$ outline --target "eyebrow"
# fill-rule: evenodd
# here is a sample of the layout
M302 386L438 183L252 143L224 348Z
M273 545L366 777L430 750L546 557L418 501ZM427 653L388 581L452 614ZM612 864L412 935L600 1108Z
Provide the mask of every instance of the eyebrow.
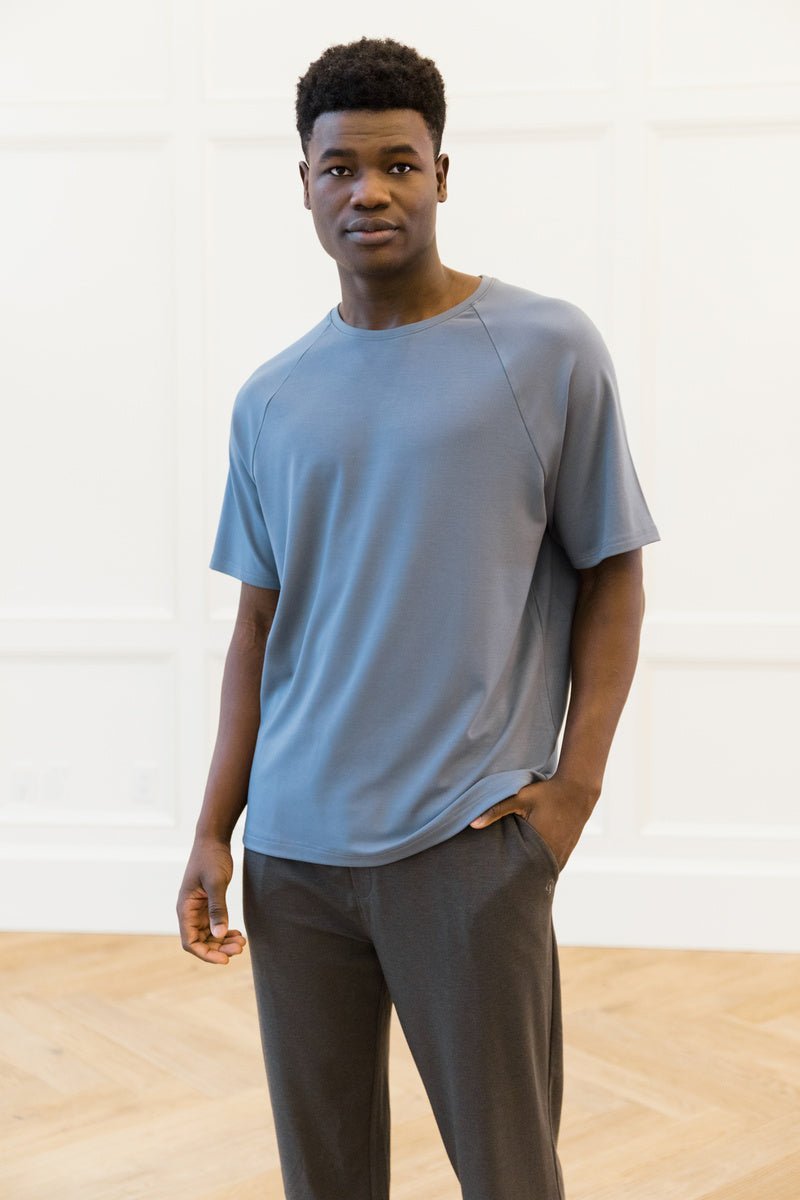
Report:
M398 144L391 146L384 147L378 152L383 155L389 155L402 154L411 155L417 158L422 158L417 150L410 144ZM320 162L328 160L332 158L353 157L357 156L354 150L343 148L330 148L322 152L319 158Z

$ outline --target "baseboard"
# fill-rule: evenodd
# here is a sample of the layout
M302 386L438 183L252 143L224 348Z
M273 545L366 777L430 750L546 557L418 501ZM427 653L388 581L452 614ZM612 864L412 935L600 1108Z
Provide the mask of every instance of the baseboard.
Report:
M789 952L800 953L800 864L736 861L575 858L568 863L557 884L553 901L554 924L560 945ZM78 848L5 848L0 859L0 929L4 931L83 932L172 935L179 941L176 904L187 856L172 849L137 847L128 851ZM241 906L241 846L234 846L234 873L227 897L230 926L244 930Z

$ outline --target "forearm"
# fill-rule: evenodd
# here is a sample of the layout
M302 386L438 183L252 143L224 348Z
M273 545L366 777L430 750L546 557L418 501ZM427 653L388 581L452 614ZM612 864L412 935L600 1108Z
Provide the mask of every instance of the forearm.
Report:
M640 554L616 556L605 560L593 576L582 581L573 622L571 638L571 691L557 773L563 779L574 783L586 796L587 816L600 794L605 767L619 719L628 695L638 659L640 634L644 611L644 597Z
M230 842L234 827L246 805L249 778L260 722L260 690L267 633L250 625L236 624L227 654L222 683L219 725L202 807L196 826L195 837Z

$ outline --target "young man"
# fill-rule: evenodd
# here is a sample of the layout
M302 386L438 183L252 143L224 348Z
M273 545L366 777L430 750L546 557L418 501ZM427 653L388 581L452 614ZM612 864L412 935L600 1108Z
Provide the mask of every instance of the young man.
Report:
M342 301L303 337L256 369L235 397L231 424L229 472L211 566L242 581L239 612L226 663L219 734L178 906L183 947L209 963L225 963L245 945L241 931L228 929L224 894L232 875L231 834L245 805L243 896L265 1065L288 1200L385 1200L389 1191L388 1039L394 1004L466 1200L563 1200L563 1179L557 1149L563 1078L560 987L552 911L553 889L599 796L608 752L634 674L644 605L641 546L659 540L631 459L611 359L596 326L576 305L492 278L455 271L439 261L435 231L437 206L447 198L448 157L440 151L445 115L444 85L434 63L388 38L328 49L299 82L296 96L303 194L321 244L338 264ZM561 755L556 740L567 712Z

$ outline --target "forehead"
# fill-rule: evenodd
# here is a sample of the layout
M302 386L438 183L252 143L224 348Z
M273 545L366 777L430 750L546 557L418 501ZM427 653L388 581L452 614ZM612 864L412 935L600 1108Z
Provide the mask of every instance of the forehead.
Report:
M377 146L400 142L408 143L416 147L421 155L432 154L432 142L429 130L421 114L415 109L391 109L382 111L366 110L349 110L324 112L316 118L309 144L309 150L318 155L331 148L349 149L356 153L373 151Z

